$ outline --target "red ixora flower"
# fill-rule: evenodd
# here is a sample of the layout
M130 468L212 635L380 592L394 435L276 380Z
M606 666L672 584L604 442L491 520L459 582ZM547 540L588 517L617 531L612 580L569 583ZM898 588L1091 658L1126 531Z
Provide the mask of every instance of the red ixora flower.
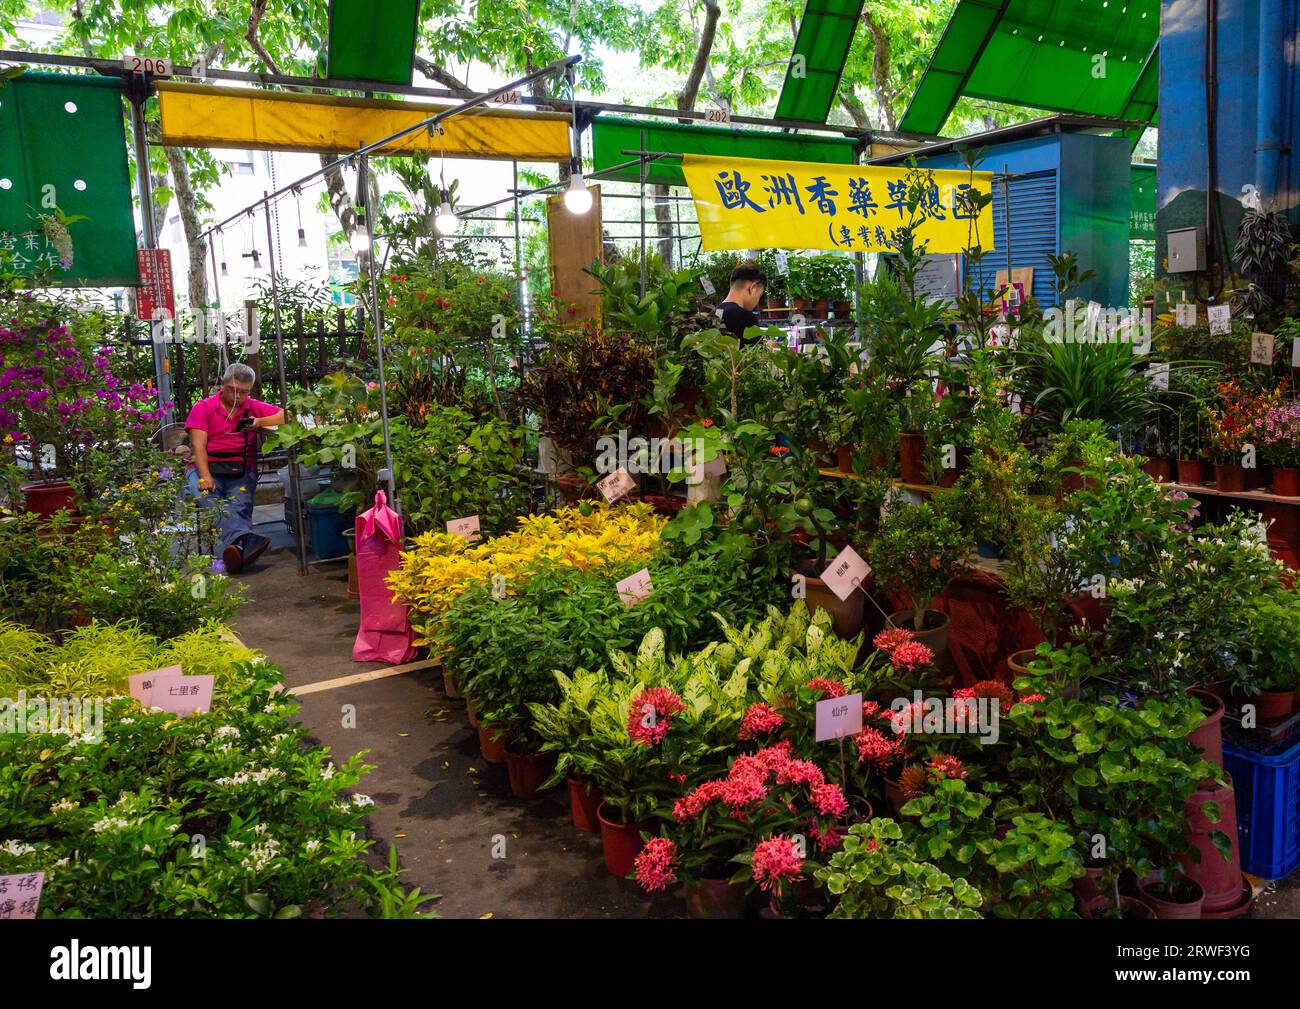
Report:
M893 649L890 654L891 664L898 668L910 671L929 665L934 661L934 654L928 646L916 641L910 641Z
M674 802L673 814L674 819L681 823L685 823L695 819L712 803L721 798L724 782L715 780L706 782L702 784L692 792Z
M812 761L802 760L790 760L777 771L777 784L807 785L811 788L824 784L824 774Z
M1019 702L1029 704L1039 702L1045 700L1045 695L1038 693L1033 693L1022 696Z
M822 695L821 699L837 698L845 695L846 689L843 683L822 677L815 677L806 684L808 689L820 691Z
M774 890L779 894L783 883L801 880L802 863L795 840L784 836L776 835L759 843L754 849L752 863L753 877L762 890Z
M706 428L712 427L714 424L713 418L703 418L701 421L701 425Z
M830 816L839 816L846 812L848 807L847 801L840 787L832 783L823 783L815 785L810 788L810 799L821 815Z
M670 716L684 710L684 705L679 697L666 687L654 687L643 690L632 702L629 714L627 728L632 739L644 745L657 745L667 733L671 725Z
M886 770L905 757L906 751L902 744L887 737L881 732L873 728L866 728L853 737L853 742L857 746L860 762L864 762L878 770Z
M787 446L774 445L768 450L770 454L779 457L787 454L791 451Z
M914 634L911 630L900 627L891 627L877 633L873 639L873 644L879 651L891 652L897 647L914 641Z
M649 840L636 858L634 865L636 881L648 892L663 892L669 884L676 882L677 877L673 870L677 851L675 843L669 838L657 837Z
M767 704L755 703L748 708L743 717L739 734L739 739L751 739L761 735L765 735L781 727L784 720L778 712Z
M436 304L443 310L450 308L450 302L445 299L439 296L436 300Z

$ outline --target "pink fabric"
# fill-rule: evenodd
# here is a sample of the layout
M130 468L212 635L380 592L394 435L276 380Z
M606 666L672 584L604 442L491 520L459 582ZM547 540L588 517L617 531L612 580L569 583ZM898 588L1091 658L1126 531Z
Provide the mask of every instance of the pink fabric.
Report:
M414 636L405 606L392 600L393 593L386 583L386 575L399 566L403 527L401 517L387 505L385 492L377 491L373 508L358 516L355 523L358 578L361 597L361 620L353 651L353 660L360 662L381 662L397 664L410 661L415 655Z
M220 403L220 392L195 403L188 415L185 424L186 429L202 429L208 434L207 449L210 453L225 454L237 453L249 440L247 434L235 432L235 427L240 418L247 414L257 418L271 416L279 411L280 407L250 398L234 409L231 415Z

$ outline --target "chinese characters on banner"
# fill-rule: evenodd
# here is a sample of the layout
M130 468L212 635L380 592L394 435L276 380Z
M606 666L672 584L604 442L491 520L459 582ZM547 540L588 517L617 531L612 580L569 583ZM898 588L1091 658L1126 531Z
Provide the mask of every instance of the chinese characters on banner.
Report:
M137 252L140 275L140 283L137 289L137 318L148 321L173 319L175 315L175 306L170 251L165 249L144 249Z
M8 920L35 919L38 909L44 881L44 872L34 872L22 874L0 876L0 920Z
M10 270L20 274L31 274L62 269L59 253L44 230L29 230L18 233L0 230L0 260L6 261Z
M898 248L898 230L910 220L905 169L690 155L683 155L683 170L695 203L705 250L764 248L801 248L861 252L892 252ZM992 173L944 170L933 172L933 181L922 194L916 212L920 219L916 233L916 244L926 243L928 253L957 253L976 245L993 249L993 232L991 202L976 215L973 196L990 194Z

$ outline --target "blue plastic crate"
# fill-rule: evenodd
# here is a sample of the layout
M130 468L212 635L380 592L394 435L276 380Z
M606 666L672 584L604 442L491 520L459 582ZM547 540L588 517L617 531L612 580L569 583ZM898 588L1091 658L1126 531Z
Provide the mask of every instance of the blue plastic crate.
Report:
M1246 871L1262 878L1279 879L1288 876L1300 866L1300 741L1279 754L1265 756L1225 742L1223 748L1224 768L1232 777L1235 793L1242 868Z

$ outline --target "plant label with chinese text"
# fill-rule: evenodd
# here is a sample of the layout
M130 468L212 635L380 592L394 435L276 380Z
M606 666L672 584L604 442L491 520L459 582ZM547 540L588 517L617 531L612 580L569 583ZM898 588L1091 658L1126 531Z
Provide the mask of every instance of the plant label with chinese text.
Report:
M1231 332L1231 314L1229 305L1211 305L1207 311L1210 331L1212 335L1224 335Z
M188 676L171 673L154 677L151 705L182 717L195 713L206 713L211 707L214 679L213 675L202 675Z
M44 872L32 872L12 875L0 875L0 920L35 920L44 882Z
M1272 365L1274 353L1274 338L1272 334L1255 331L1252 335L1251 352L1251 360L1253 364Z
M821 578L837 597L841 601L846 601L855 589L861 586L872 570L869 565L851 546L846 546L832 561L826 571L822 573Z
M612 504L624 496L636 486L636 481L625 468L620 467L619 469L598 481L596 485L608 503Z
M863 697L861 693L841 697L824 699L816 703L816 721L815 738L818 742L850 736L862 731Z
M480 538L480 521L478 515L473 515L464 518L448 521L446 525L448 533L462 537L472 542L477 542Z
M653 587L648 569L643 568L639 571L618 582L616 588L624 605L628 607L634 606L642 599L653 593Z

